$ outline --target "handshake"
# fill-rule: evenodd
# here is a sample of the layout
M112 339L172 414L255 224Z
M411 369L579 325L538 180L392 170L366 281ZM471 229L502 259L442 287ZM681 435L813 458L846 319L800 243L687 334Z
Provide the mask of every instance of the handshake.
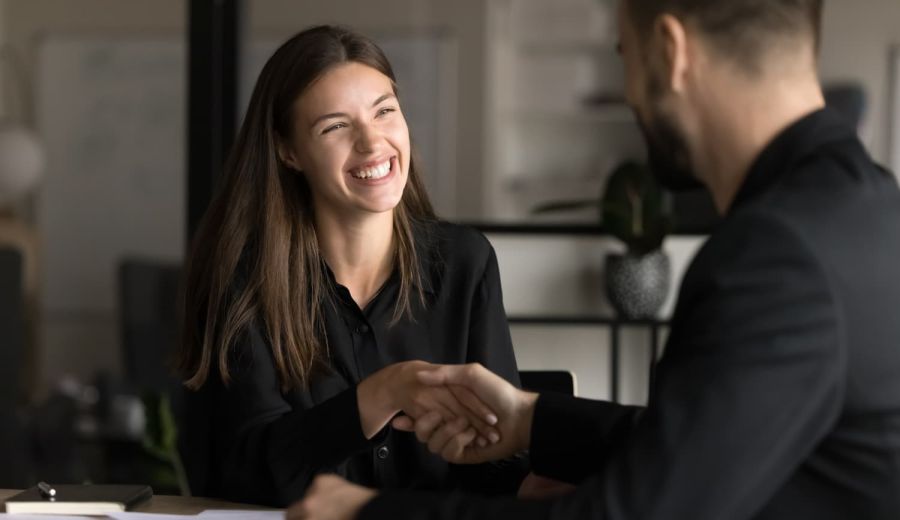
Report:
M400 414L390 422L395 429L411 432L433 453L452 463L461 464L473 464L505 458L528 448L534 405L538 395L520 390L479 364L439 366L421 362L411 362L396 365L400 370L410 372L414 379L404 390L405 394L399 401Z
M529 448L532 421L538 394L521 390L479 364L455 365L435 365L420 361L411 361L388 366L361 382L357 388L360 416L364 434L370 439L390 422L395 429L414 433L419 441L427 445L430 451L455 464L476 464L509 457ZM286 519L342 520L354 518L361 508L376 495L376 491L352 484L335 475L321 475L315 479L305 498L288 509ZM530 497L549 496L569 491L571 486L544 479L531 474L520 487L520 496Z

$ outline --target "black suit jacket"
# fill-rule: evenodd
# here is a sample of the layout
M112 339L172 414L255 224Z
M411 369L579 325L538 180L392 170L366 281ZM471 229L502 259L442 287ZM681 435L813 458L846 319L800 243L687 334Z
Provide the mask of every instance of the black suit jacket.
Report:
M368 505L363 518L435 518L722 519L900 519L900 196L894 177L873 164L852 129L827 110L808 115L780 134L756 160L726 217L695 258L684 279L667 345L646 410L545 394L537 403L532 433L532 462L537 473L581 484L571 496L549 501L484 500L459 494L446 497L386 492Z

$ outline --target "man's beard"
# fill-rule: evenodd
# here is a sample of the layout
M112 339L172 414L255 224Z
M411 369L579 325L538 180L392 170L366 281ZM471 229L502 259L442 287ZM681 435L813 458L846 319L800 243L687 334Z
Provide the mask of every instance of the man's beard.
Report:
M645 95L646 103L643 110L635 108L636 117L647 146L647 155L648 165L661 185L671 191L685 191L703 187L691 170L690 155L686 141L670 117L661 110L660 103L666 92L662 73L646 59L644 65L648 71L648 78Z
M665 116L647 117L639 112L637 116L638 123L647 145L647 158L649 167L661 185L671 191L683 191L703 188L702 184L691 171L689 153L684 139L677 129Z

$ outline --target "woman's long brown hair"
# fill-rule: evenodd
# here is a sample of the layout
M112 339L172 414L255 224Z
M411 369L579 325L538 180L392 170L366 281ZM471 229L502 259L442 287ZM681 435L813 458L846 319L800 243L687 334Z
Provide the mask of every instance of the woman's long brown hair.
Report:
M372 67L390 78L396 92L396 80L387 58L374 42L345 28L321 25L301 32L282 45L265 64L254 89L249 107L228 160L222 185L200 224L191 248L185 285L183 335L177 364L188 388L198 389L206 382L214 363L225 385L230 382L229 349L251 325L257 325L270 344L282 390L307 386L314 368L328 359L322 312L330 293L314 225L311 191L303 175L289 169L277 159L277 142L292 137L292 105L310 84L334 66L353 61ZM435 218L414 160L411 156L407 186L394 212L395 260L400 275L400 295L395 306L394 321L411 313L411 299L416 291L423 302L420 266L413 236L414 221Z

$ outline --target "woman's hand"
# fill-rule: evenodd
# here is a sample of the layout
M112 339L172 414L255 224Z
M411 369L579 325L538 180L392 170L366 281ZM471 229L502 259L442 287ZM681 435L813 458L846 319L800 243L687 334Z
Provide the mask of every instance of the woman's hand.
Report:
M467 391L454 392L445 386L424 385L417 374L435 369L439 367L423 361L410 361L390 365L369 376L358 385L357 394L362 428L366 437L370 438L377 434L397 413L402 412L415 421L430 413L433 420L440 424L452 425L457 433L471 436L471 440L482 446L501 440L499 432L494 426L497 422L496 414L472 393Z

